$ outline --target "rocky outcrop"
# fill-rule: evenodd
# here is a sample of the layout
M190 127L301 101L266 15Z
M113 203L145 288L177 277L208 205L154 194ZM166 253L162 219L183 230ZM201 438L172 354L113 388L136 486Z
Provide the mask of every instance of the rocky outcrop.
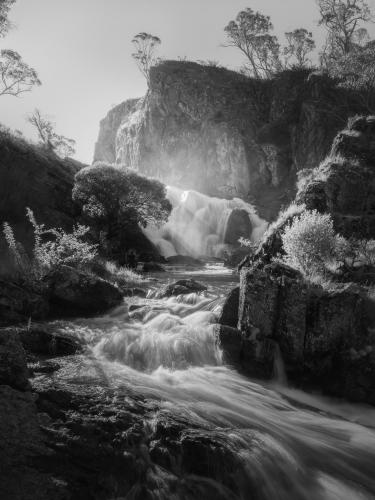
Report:
M375 116L357 118L349 122L347 129L338 134L334 141L330 155L322 165L312 171L302 185L297 197L298 203L304 203L308 209L330 213L334 219L337 231L346 236L354 235L363 238L375 238Z
M114 107L109 111L104 119L100 123L100 131L97 143L95 145L94 158L94 162L98 161L102 161L110 163L116 163L116 140L117 132L122 123L126 120L128 116L134 112L137 103L140 99L130 99Z
M186 189L191 188L213 196L238 196L254 201L262 217L269 219L276 215L282 204L291 200L295 191L295 175L298 170L317 166L328 152L335 134L344 124L349 115L362 111L356 96L337 86L334 81L323 75L311 74L307 71L286 71L271 81L257 81L226 69L179 61L165 61L151 69L149 90L144 100L126 102L113 109L101 125L95 156L96 160L113 160L113 137L116 136L116 162L135 168L146 175L158 177L166 183Z
M237 329L238 323L239 298L240 291L239 287L235 287L237 288L232 289L225 301L223 305L222 311L219 318L219 324L227 326Z
M42 319L46 318L49 312L49 306L47 298L43 295L18 284L12 282L7 279L0 279L0 326L29 320L30 319Z
M10 329L0 329L0 385L9 385L9 386L19 390L26 390L29 386L28 377L29 375L26 362L26 355L21 343L19 336L16 332Z
M62 266L48 277L48 285L50 309L50 314L55 317L80 316L93 315L98 314L118 305L122 302L123 296L119 289L111 283L95 275L91 275L71 267L66 266Z

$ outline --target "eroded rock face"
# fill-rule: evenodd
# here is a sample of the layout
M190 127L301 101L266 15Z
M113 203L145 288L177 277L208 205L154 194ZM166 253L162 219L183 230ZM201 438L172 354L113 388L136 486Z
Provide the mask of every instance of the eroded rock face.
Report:
M337 231L346 236L355 236L363 238L375 238L375 117L370 116L356 119L349 124L347 129L338 134L333 144L331 153L327 160L318 168L314 170L311 177L301 189L297 196L297 200L311 210L315 209L321 212L328 212L333 216Z
M113 109L101 125L95 156L96 160L113 160L114 138L116 136L116 162L138 169L141 173L159 178L165 183L186 189L194 189L213 196L237 196L254 201L262 217L268 219L276 216L281 206L293 198L295 190L295 174L299 169L316 167L330 149L333 138L342 125L342 113L346 114L344 118L360 111L352 96L342 89L337 88L329 78L304 71L286 71L272 81L256 81L222 68L216 68L189 62L165 61L151 69L149 91L145 97L137 102L128 101ZM344 112L341 104L343 98L348 105Z
M272 376L275 353L275 342L279 346L288 375L293 382L303 386L315 385L327 392L359 401L374 403L375 378L374 361L371 357L375 349L375 336L371 327L371 320L366 309L365 295L360 287L349 284L339 284L330 291L324 290L319 286L308 285L299 272L281 264L272 263L268 265L242 269L241 274L239 320L239 326L245 341L242 358L245 362L245 370L252 375ZM365 358L368 363L365 371L360 374L358 366L365 366Z

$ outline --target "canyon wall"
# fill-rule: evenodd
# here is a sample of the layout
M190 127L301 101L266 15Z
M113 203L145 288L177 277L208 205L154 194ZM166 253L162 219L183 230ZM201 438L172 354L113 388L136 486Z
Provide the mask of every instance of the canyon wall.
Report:
M295 194L296 173L300 170L317 166L326 155L337 131L344 126L348 117L360 109L355 97L342 89L330 78L303 70L285 71L272 80L254 80L227 69L179 61L165 61L151 69L149 90L144 98L125 102L112 109L101 123L94 161L116 162L138 170L145 175L157 177L164 182L185 189L193 189L212 196L227 197L240 197L255 204L261 216L269 220L276 216L281 206L289 202Z

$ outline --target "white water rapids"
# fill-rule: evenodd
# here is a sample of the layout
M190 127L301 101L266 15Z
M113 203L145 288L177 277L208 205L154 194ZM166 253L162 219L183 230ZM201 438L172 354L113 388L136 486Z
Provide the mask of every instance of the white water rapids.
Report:
M194 257L221 257L225 251L231 250L232 246L225 241L230 216L234 211L239 212L249 221L249 233L242 236L255 242L259 240L268 226L267 222L258 216L253 206L238 198L227 200L208 196L193 190L185 191L168 185L167 190L167 196L173 207L172 212L167 223L160 228L148 227L145 231L148 238L152 241L163 256L168 257L178 254Z
M208 285L208 292L164 299L149 298L145 299L133 298L109 314L99 318L56 323L56 327L84 340L88 350L84 356L77 356L58 373L59 377L89 384L101 379L110 387L128 388L148 399L158 401L160 412L166 411L189 421L194 432L204 432L213 437L237 458L236 470L231 473L240 493L235 495L217 482L218 498L245 500L365 500L375 499L375 427L375 409L334 402L275 385L268 385L247 379L223 363L222 352L216 341L214 327L225 293L236 284L236 278L222 269L210 266L202 275L192 276ZM158 465L154 470L157 477L157 495L151 498L178 499L165 481L166 472ZM174 279L183 277L177 273L164 279ZM142 306L129 312L129 305ZM202 495L185 498L206 498Z

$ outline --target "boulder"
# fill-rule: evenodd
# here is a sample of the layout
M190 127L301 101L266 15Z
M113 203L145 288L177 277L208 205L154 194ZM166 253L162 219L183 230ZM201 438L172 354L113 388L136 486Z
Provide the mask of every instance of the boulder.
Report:
M44 319L48 314L49 308L47 299L44 296L8 280L0 279L0 326L10 324L26 321L30 318L35 319Z
M0 329L0 385L8 385L19 390L25 390L29 388L29 383L28 378L29 374L26 361L26 355L17 332L13 329Z
M63 266L48 277L48 284L50 296L51 315L68 317L77 316L89 316L102 313L120 304L123 300L123 296L119 289L111 283L101 278L67 266Z
M68 335L63 335L65 334L51 332L41 327L32 327L29 329L23 329L19 330L19 334L21 342L25 350L30 353L53 356L62 356L74 354L81 350L81 345L78 340Z
M157 297L161 298L173 296L182 295L193 293L200 292L207 290L206 286L192 279L183 279L171 284L166 285L162 289L157 292Z
M173 265L191 266L196 267L200 267L204 265L204 264L201 260L185 255L173 255L175 256L171 256L166 259L168 264Z
M238 322L239 299L240 289L241 288L237 287L230 292L225 301L223 305L222 311L219 318L219 324L224 325L235 328L237 328Z
M249 214L246 210L240 209L233 209L227 221L224 238L224 243L232 245L239 245L238 241L241 237L246 238L250 238L252 230L252 225L250 219Z

